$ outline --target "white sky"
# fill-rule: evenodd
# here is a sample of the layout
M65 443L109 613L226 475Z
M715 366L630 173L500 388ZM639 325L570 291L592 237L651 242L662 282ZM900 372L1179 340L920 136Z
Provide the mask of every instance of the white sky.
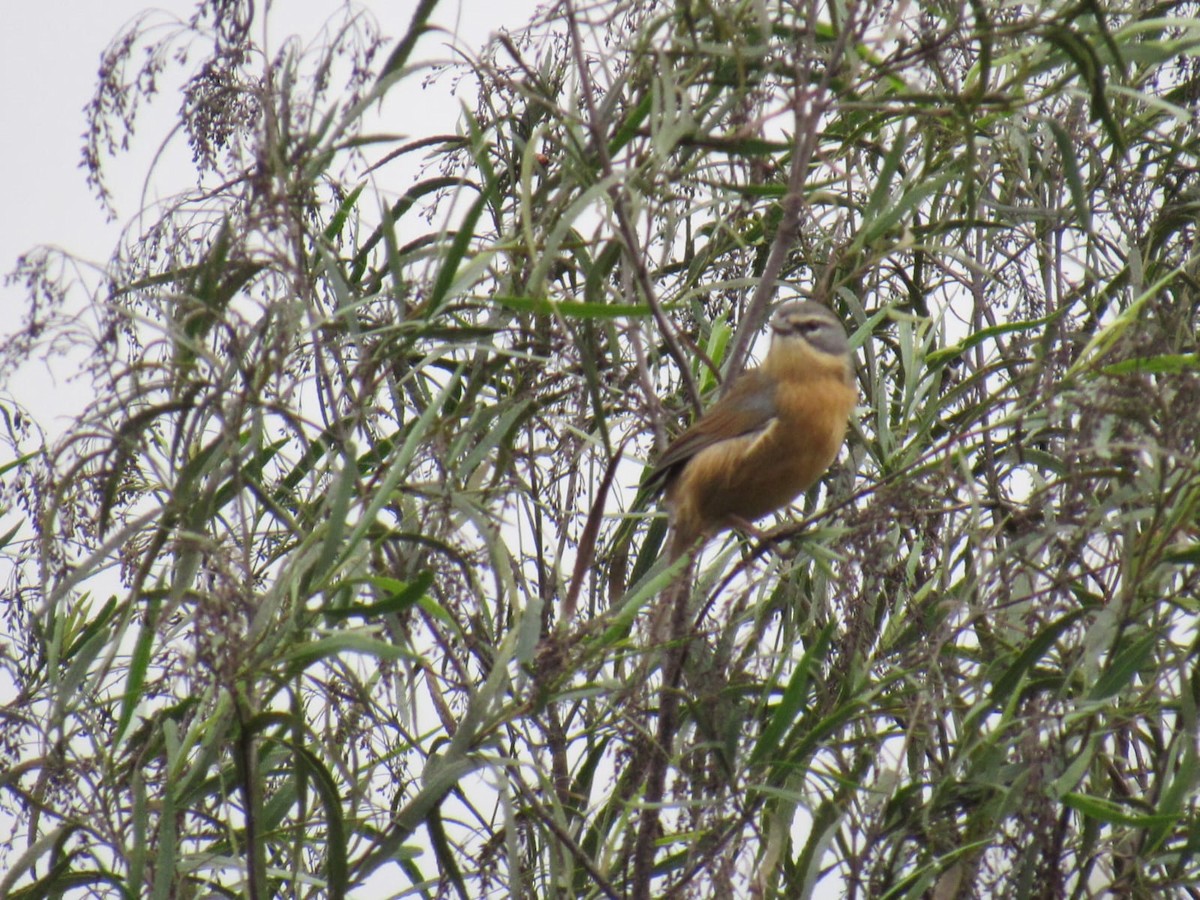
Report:
M7 272L18 253L35 244L56 244L91 258L106 259L119 232L119 224L109 224L89 194L80 164L85 105L93 94L100 57L106 46L138 13L153 8L185 18L193 8L193 0L46 0L7 4L0 33L0 119L0 163L8 177L3 206L7 214L0 218L0 263ZM456 35L460 44L477 49L498 26L519 27L532 15L533 0L442 0L431 21ZM326 19L342 7L341 0L288 0L272 18L303 37L311 39ZM407 30L414 0L361 0L356 5L372 12L384 34L395 40ZM165 96L156 103L139 132L143 150L151 155L174 119L178 98ZM142 184L134 178L118 185L118 214L126 219L137 211ZM449 34L430 34L418 46L417 58L444 57ZM456 105L424 102L414 107L426 115L441 113L435 127L444 127L446 111L453 113ZM418 133L421 129L410 125L405 132Z
M116 247L121 231L142 208L145 174L175 120L179 97L165 92L140 116L132 154L106 162L118 218L110 223L89 190L81 164L85 106L93 96L101 54L117 34L140 13L153 8L162 17L186 18L195 8L194 0L36 0L6 3L0 37L0 170L7 176L0 217L0 278L12 272L19 255L38 245L53 245L99 265L105 262ZM446 59L451 42L476 51L498 27L517 29L531 19L535 0L442 0L430 21L446 31L424 36L413 59ZM449 95L450 79L441 79L415 102L406 102L394 89L381 109L381 129L413 135L453 129L460 101ZM66 413L78 408L69 395L73 387L62 373L39 365L24 368L11 384L0 384L0 398L12 394L34 411L41 424L53 432L64 426ZM273 43L277 46L287 34L298 34L306 45L343 6L342 0L288 0L272 4ZM380 63L409 25L416 0L359 0L354 7L370 11L390 41ZM177 137L178 163L169 160L157 170L160 197L194 185L184 140ZM21 285L0 286L0 334L7 334L19 323L26 299ZM390 120L403 110L403 125Z

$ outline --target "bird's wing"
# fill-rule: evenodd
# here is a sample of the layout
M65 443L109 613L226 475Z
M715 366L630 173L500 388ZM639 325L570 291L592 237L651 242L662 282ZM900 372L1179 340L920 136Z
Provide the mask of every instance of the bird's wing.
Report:
M736 381L728 393L671 443L658 461L647 482L651 484L670 475L671 471L705 449L723 441L744 436L765 430L778 415L773 383L757 369L744 372Z

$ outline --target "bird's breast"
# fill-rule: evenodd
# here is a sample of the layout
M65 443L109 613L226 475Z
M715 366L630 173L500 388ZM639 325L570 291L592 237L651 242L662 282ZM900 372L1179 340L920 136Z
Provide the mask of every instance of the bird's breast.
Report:
M813 484L833 460L844 439L848 417L856 401L856 393L843 379L830 376L800 384L781 383L776 389L775 404L777 413L761 431L714 443L690 459L673 493L692 507L688 515L713 524L735 519L752 520L785 506Z

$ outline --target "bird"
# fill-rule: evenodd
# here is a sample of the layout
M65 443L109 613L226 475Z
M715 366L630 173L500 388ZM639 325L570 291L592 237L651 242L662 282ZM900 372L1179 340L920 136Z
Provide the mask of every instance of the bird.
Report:
M771 345L760 367L742 371L722 398L668 445L645 482L653 489L663 489L672 527L670 559L677 559L723 528L748 527L752 522L791 503L823 474L839 452L857 399L850 346L842 323L828 307L813 301L791 301L781 304L770 317Z

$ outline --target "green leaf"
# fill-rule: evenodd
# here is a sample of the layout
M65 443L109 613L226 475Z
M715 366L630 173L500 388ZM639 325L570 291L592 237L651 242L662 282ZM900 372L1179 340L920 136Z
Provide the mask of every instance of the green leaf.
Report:
M1059 157L1080 225L1088 232L1092 232L1092 212L1079 167L1076 143L1057 120L1050 118L1041 119L1050 129L1054 137L1059 153Z
M381 576L372 577L367 581L384 594L384 598L376 602L367 604L353 604L338 608L326 608L322 611L328 621L338 621L350 618L374 619L386 615L405 611L424 597L434 582L434 573L428 570L411 582L405 582ZM337 592L335 587L330 589L330 593Z
M418 0L407 31L390 55L382 68L378 77L378 83L383 83L399 75L409 59L418 39L429 30L428 20L439 0Z
M749 764L753 767L767 759L775 757L781 749L780 743L784 735L794 725L807 698L808 686L811 676L825 660L836 623L831 622L823 628L798 662L781 699L771 710L770 717L749 757Z
M862 228L851 245L849 253L860 253L864 247L872 246L904 218L913 214L928 197L942 190L954 180L961 177L957 168L950 167L912 186L893 203L876 217L865 221Z
M1147 357L1136 357L1101 367L1100 371L1105 375L1118 376L1134 374L1179 374L1200 368L1200 360L1194 352L1183 354L1164 354Z
M1081 608L1072 611L1054 620L1043 627L1028 643L1010 664L1005 667L1001 675L994 681L991 696L992 705L1004 707L1025 677L1029 669L1045 656L1067 630L1092 611L1086 608Z
M324 240L331 241L341 234L350 212L356 204L365 186L360 184L351 191L339 206L329 224L323 232Z
M488 181L468 210L442 258L442 263L430 293L429 302L425 312L428 317L442 306L455 282L461 264L475 238L475 228L485 208L495 199L496 182L495 179Z
M1160 639L1155 633L1146 633L1127 645L1113 648L1108 666L1089 693L1088 698L1094 701L1105 700L1114 696L1126 687L1135 675L1141 671L1152 654Z
M547 298L522 297L499 295L491 298L500 305L518 312L558 316L568 319L605 319L642 318L650 316L652 311L648 305L640 304L615 304L573 301L558 301Z
M364 655L385 660L409 660L417 658L408 648L378 638L373 631L342 631L290 648L284 656L285 660L290 663L292 672L300 671L316 660L348 653Z
M972 333L954 345L929 353L926 359L927 366L934 367L943 365L962 356L972 348L1002 335L1021 332L1027 332L1033 335L1040 334L1045 327L1060 318L1062 310L1037 319L1009 322L987 327Z
M1130 811L1128 807L1105 798L1072 792L1064 795L1062 799L1066 806L1079 812L1084 815L1110 825L1117 825L1135 828L1155 828L1180 822L1180 817L1173 814L1141 814Z

